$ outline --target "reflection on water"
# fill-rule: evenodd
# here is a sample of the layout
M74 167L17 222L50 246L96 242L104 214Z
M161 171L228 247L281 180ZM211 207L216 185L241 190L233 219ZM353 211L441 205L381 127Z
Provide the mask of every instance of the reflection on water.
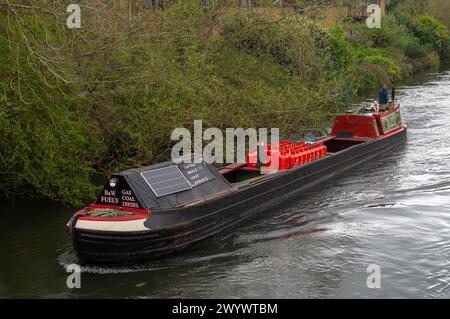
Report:
M450 120L450 72L431 75L419 85L412 84L398 90L398 97L403 106L403 116L409 127L407 144L393 153L358 167L346 175L315 188L269 211L261 212L259 217L213 238L206 240L183 254L159 261L124 267L82 267L82 289L72 290L66 288L65 266L76 261L64 226L73 211L54 204L18 201L12 205L7 203L0 207L0 260L0 296L19 297L284 297L302 298L323 297L448 297L450 293L450 155L448 124ZM366 287L367 268L371 263L381 266L381 289L370 289Z

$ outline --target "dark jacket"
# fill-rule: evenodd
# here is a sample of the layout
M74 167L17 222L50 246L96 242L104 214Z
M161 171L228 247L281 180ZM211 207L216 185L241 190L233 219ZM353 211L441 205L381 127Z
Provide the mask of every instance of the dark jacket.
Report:
M383 88L379 91L379 104L387 104L388 102L389 96L388 98L388 93L387 89Z

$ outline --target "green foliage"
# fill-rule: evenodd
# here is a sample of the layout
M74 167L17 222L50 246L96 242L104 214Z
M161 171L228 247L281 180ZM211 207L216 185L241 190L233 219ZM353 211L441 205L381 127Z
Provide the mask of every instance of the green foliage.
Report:
M428 16L418 16L418 22L414 30L420 40L425 44L429 44L433 46L435 50L443 56L448 57L450 56L449 45L450 40L449 33L446 26L440 21L432 17Z
M431 51L430 47L422 45L416 41L408 39L404 41L403 45L403 49L406 56L413 59L417 59L421 58L425 56Z
M330 30L331 40L330 42L331 46L333 66L336 69L343 69L349 66L354 62L355 48L354 44L350 42L345 34L343 29L339 27Z
M413 17L404 13L397 13L396 15L399 22L405 25L410 30L413 35L420 43L420 45L424 47L424 50L428 49L428 53L433 50L440 54L444 60L450 56L449 46L450 42L450 37L446 26L441 21L429 16L423 16ZM413 45L417 48L418 44L417 43Z
M309 79L315 79L319 73L324 72L329 59L328 33L323 30L309 20L296 16L285 19L277 23L272 23L268 17L260 14L248 14L246 15L233 15L226 21L222 27L222 34L226 41L235 47L257 56L263 56L271 58L274 62L288 68L294 73Z
M1 189L5 192L23 193L31 189L49 198L61 200L74 205L93 195L94 187L91 182L91 176L94 171L92 165L102 149L99 137L95 133L94 123L90 122L70 91L69 87L61 82L43 62L45 57L36 55L32 44L26 40L24 34L32 34L39 45L45 38L43 31L44 26L35 19L17 20L0 12L0 55L2 59L0 66L0 151L0 175Z
M421 15L433 17L433 18L438 20L447 26L447 28L450 28L450 1L446 0L390 0L387 9L390 14L402 14L409 17L413 18L417 17Z
M362 43L351 39L346 36L342 28L339 27L331 30L331 43L334 66L343 73L347 75L347 82L352 83L352 87L358 92L376 88L383 82L390 82L401 77L401 68L396 60L388 52L381 49L366 46L364 40Z

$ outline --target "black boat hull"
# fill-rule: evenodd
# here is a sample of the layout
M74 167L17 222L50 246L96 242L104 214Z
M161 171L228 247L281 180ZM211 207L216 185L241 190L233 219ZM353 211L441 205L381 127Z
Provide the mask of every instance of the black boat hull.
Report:
M196 205L173 210L159 211L153 211L145 223L149 230L142 232L115 232L79 229L75 227L72 234L74 249L81 263L127 263L156 258L182 250L205 238L215 235L228 228L254 216L258 213L305 190L323 182L376 157L390 152L394 149L404 144L406 137L406 126L397 132L379 139L353 146L319 160L291 170L283 174L268 178L264 182L260 182L222 197Z

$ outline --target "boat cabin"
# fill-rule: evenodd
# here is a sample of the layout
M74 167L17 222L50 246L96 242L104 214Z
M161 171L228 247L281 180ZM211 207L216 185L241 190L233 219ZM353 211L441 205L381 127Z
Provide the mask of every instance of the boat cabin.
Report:
M150 210L155 209L169 209L181 206L225 192L230 191L231 187L213 166L204 162L198 163L181 163L165 162L154 165L113 174L98 197L94 207L113 206L123 208Z

